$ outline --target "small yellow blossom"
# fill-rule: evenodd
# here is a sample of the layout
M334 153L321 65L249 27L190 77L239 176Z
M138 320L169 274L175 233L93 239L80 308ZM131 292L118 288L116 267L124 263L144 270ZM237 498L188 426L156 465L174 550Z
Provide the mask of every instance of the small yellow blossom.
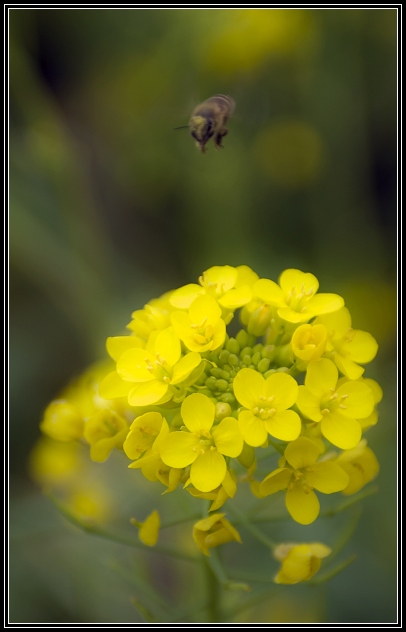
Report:
M106 460L110 453L115 448L122 449L124 441L128 432L128 424L125 418L119 414L106 408L97 412L86 421L84 429L84 437L91 446L90 452L90 456L93 461L102 462Z
M223 455L234 457L238 457L243 448L243 440L237 421L231 417L226 417L217 425L212 428L215 417L215 407L208 397L199 393L195 393L188 396L183 402L181 408L181 415L186 427L189 432L177 431L170 433L163 442L160 451L162 461L172 468L183 468L191 464L190 477L192 485L201 492L209 492L215 489L223 482L227 471L227 466Z
M128 458L135 460L139 458L143 453L150 449L161 431L163 420L162 414L155 412L148 412L136 418L130 426L130 430L125 439L123 446L124 451Z
M180 288L172 293L170 300L171 304L177 308L182 309L188 309L196 298L203 294L210 296L216 300L225 309L234 310L244 305L250 301L252 297L252 286L259 277L247 266L240 266L236 268L225 266L214 266L203 273L199 280L200 285L194 284L189 284Z
M373 379L360 377L357 381L364 384L370 388L372 392L374 399L375 405L374 409L371 414L367 417L358 420L363 431L368 429L372 426L377 424L378 418L377 404L382 400L383 394L382 389L378 383ZM337 384L337 388L349 381L349 378L343 377L339 379Z
M301 361L304 367L310 362L319 359L325 352L327 341L327 329L322 325L305 324L298 327L292 335L291 344L294 355Z
M45 410L44 417L40 425L41 431L48 436L59 441L70 441L79 439L83 436L84 420L79 410L75 404L63 399L52 401Z
M170 314L173 308L168 299L165 296L160 299L156 299L145 305L143 310L138 310L132 313L132 321L126 326L130 329L140 338L147 341L151 333L156 330L160 331L170 327Z
M306 437L300 437L288 445L284 453L284 458L280 459L279 468L268 475L260 485L260 493L265 496L287 488L286 501L286 506L290 514L295 521L305 525L314 522L319 513L320 505L314 489L323 493L329 494L341 491L348 485L350 478L338 464L328 461L316 463L320 453L319 449L316 444Z
M208 549L231 541L235 541L242 543L240 536L236 529L232 526L230 522L223 517L227 514L213 514L213 515L196 523L193 528L193 538L198 547L205 555L211 557Z
M124 352L119 358L117 365L117 371L107 375L100 386L100 394L107 398L121 397L127 395L129 404L133 406L143 406L170 401L177 392L177 388L172 388L187 379L190 375L200 364L201 358L198 353L189 353L181 359L181 344L172 326L154 335L152 333L146 349L132 348Z
M362 433L362 429L358 419L366 418L372 413L374 406L374 398L371 390L366 384L355 381L349 381L338 387L338 370L334 363L327 359L321 359L309 364L304 386L300 386L296 404L300 411L308 418L316 422L321 422L321 431L325 438L333 444L343 449L351 449L359 443Z
M199 295L191 304L188 313L184 311L176 311L171 316L171 321L176 333L190 351L195 352L204 352L217 349L224 343L226 332L226 325L223 319L221 318L222 312L220 307L216 300L207 295Z
M349 483L346 488L342 490L342 494L349 495L354 494L377 476L379 472L379 464L375 455L371 449L367 446L367 442L364 438L354 449L342 452L335 461L349 476Z
M378 350L378 345L372 335L366 332L352 329L351 324L351 317L347 308L343 308L331 314L323 314L316 319L315 324L323 324L327 329L328 342L327 347L328 357L332 359L343 374L351 380L357 380L364 372L364 368L358 365L367 363L373 360Z
M289 322L296 323L305 322L317 315L334 312L344 305L343 299L335 294L316 294L319 286L318 280L314 275L294 269L288 269L283 272L279 279L279 285L268 279L260 279L253 287L254 294L267 304L277 307L277 313L283 319Z
M144 523L140 523L133 519L130 520L132 524L139 528L139 537L140 541L147 546L154 546L158 539L160 523L159 513L155 510L145 521Z
M237 374L233 383L235 398L247 409L239 413L239 421L244 440L248 445L256 447L262 445L266 440L269 434L278 439L286 441L294 440L299 436L301 429L301 423L299 415L295 412L287 409L294 405L298 392L298 385L294 378L284 373L274 373L266 379L258 372L252 369L242 369Z
M321 560L331 554L332 550L328 547L320 543L304 544L296 544L291 543L287 544L280 544L274 551L274 556L277 560L282 562L282 568L274 579L275 583L284 584L295 584L302 581L308 580L316 574L321 565Z

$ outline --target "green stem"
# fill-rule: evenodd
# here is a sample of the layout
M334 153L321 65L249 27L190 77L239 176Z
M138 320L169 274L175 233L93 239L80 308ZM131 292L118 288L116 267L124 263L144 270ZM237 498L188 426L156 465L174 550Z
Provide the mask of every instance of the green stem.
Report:
M268 443L274 447L282 456L284 456L285 448L282 446L274 442L268 437Z
M337 566L333 569L323 575L319 576L316 578L308 581L307 583L311 585L317 585L325 582L329 580L339 573L347 567L354 562L357 556L353 554L352 556Z
M251 523L250 519L232 504L231 504L229 500L228 507L229 509L240 522L253 536L267 547L272 550L278 545L269 538L259 529L255 525Z
M175 519L166 521L164 522L160 525L160 529L163 529L178 525L187 522L201 519L201 515L200 513L196 513L196 514L189 516Z
M221 588L221 584L219 582L215 573L213 572L212 563L210 563L210 558L204 558L204 564L206 585L206 589L208 597L208 607L209 623L216 623L221 622L221 612L219 600Z
M89 522L90 523L83 522L79 519L57 499L51 493L46 493L46 494L60 512L69 522L83 531L111 541L123 545L145 550L149 550L154 552L163 554L180 559L190 561L195 563L199 561L198 557L179 551L173 550L169 548L161 546L148 547L132 538L110 533Z

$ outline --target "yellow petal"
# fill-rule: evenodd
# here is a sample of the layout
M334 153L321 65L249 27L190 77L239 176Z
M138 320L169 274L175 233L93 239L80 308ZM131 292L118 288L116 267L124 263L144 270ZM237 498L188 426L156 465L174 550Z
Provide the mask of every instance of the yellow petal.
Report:
M124 381L121 377L117 372L118 371L113 371L104 378L100 384L99 389L99 394L101 398L108 399L114 399L122 397L127 397L128 394L133 387L134 383L128 381Z
M238 419L240 426L242 435L245 442L249 445L255 447L261 446L266 441L268 434L265 424L261 419L253 415L251 411L241 411Z
M171 323L180 339L184 340L185 336L191 336L191 320L189 314L185 312L180 311L176 311L171 314Z
M204 288L199 285L195 284L188 284L174 291L169 299L171 304L175 307L179 309L188 309L195 298L204 292Z
M298 414L291 410L282 410L282 411L275 413L272 417L265 421L266 428L270 435L282 441L292 441L298 438L300 434L302 426L301 425L301 420Z
M187 354L178 362L174 365L172 375L171 384L177 384L185 380L200 363L201 361L201 357L199 353L192 352Z
M294 469L299 469L311 466L316 463L317 459L320 455L320 451L317 445L312 441L306 437L303 436L288 444L284 454L287 460Z
M155 352L165 360L167 364L171 367L178 361L181 355L181 346L180 341L173 327L169 327L161 332L158 336L155 343Z
M117 363L117 371L122 378L134 382L147 382L154 378L151 372L147 368L147 366L154 366L153 364L156 358L146 350L135 348L122 353Z
M324 314L316 319L315 324L320 323L325 325L327 329L329 338L335 341L341 340L351 326L351 317L349 311L346 307L342 307L342 308L332 313Z
M203 281L205 285L210 285L212 284L217 285L217 288L222 290L223 294L232 288L233 288L237 279L238 275L237 269L231 266L226 265L224 266L213 266L203 273Z
M261 300L270 305L273 305L277 307L284 307L286 303L284 291L274 282L268 279L261 279L255 283L253 287L253 292L254 296L258 296Z
M203 492L208 492L219 486L222 482L225 476L227 468L224 457L216 450L212 450L208 449L204 454L199 455L192 465L190 472L191 481L194 487Z
M139 533L139 538L145 545L150 546L154 546L156 543L158 538L160 522L160 519L157 511L154 511L145 521L141 527Z
M307 322L314 314L309 314L306 310L302 312L295 311L289 307L278 308L277 313L280 318L288 322L293 323Z
M221 454L235 458L241 454L244 442L239 425L236 419L231 417L225 417L218 425L213 428L212 433L216 448Z
M340 466L333 462L326 461L324 462L317 463L306 470L305 475L307 481L317 490L326 494L334 493L342 490L349 484L349 476Z
M249 409L256 407L260 402L260 397L263 393L265 384L265 380L260 373L252 369L244 368L239 371L234 379L233 384L234 394L241 405Z
M248 285L251 289L259 278L257 274L248 266L244 265L235 267L238 273L237 279L235 283L235 287L238 288L244 285Z
M337 366L342 373L351 380L357 380L361 377L364 372L364 368L358 365L351 359L343 356L336 351L334 355L334 360Z
M293 519L297 522L304 525L310 524L316 520L320 510L320 503L314 491L306 492L300 483L294 483L293 488L288 490L286 496L286 506Z
M148 382L142 382L133 387L128 396L128 401L131 406L144 406L156 403L162 399L166 394L167 396L168 387L165 383L157 380L153 380ZM171 395L169 394L167 399L171 399Z
M207 518L201 520L194 525L194 529L201 531L207 532L208 531L215 525L215 523L220 521L227 514L213 514Z
M317 292L319 285L317 278L311 273L305 273L296 269L286 269L280 276L279 283L284 293L289 294L294 287L298 295L302 291L306 292L312 291L314 295Z
M219 348L224 342L226 334L226 325L223 319L219 319L215 326L213 328L213 335L211 343L210 349L215 350Z
M373 411L375 404L374 396L371 389L364 382L350 381L340 387L337 391L337 402L340 407L339 413L357 419L368 417ZM345 409L341 407L345 405Z
M184 400L181 406L181 415L185 425L193 433L203 434L210 431L214 421L215 413L215 406L207 396L199 393L193 393Z
M198 450L193 450L199 446L199 440L194 434L181 431L177 431L170 433L162 443L160 450L160 457L165 464L171 467L178 468L183 468L194 462L197 458L199 453Z
M114 360L118 360L119 357L126 351L131 348L143 348L145 344L142 339L135 335L131 335L127 336L122 336L108 337L106 343L107 352Z
M189 311L191 322L200 326L205 327L209 325L213 327L216 325L221 316L221 308L215 299L208 295L204 294L197 297L190 306Z
M238 288L227 291L219 300L220 305L226 308L234 310L248 303L252 298L252 291L248 285L246 285Z
M321 424L321 430L326 439L341 449L350 449L355 447L360 441L362 434L362 430L358 420L347 417L337 412L331 412L324 415Z
M298 395L296 403L297 406L303 415L316 422L321 421L322 417L321 411L320 409L321 397L312 393L306 386L301 385L298 389Z
M375 380L368 378L363 379L363 383L367 385L371 390L373 394L375 404L379 403L382 400L383 394L382 388L380 386Z
M340 309L344 306L344 300L339 295L327 293L318 294L309 300L306 305L308 312L314 315L324 314L338 311Z
M279 411L292 407L296 401L298 394L298 385L295 379L291 376L284 373L274 373L266 379L263 394L266 398L273 397L272 403L269 405Z
M260 485L260 493L265 496L275 493L278 491L286 489L288 486L293 474L292 470L287 468L278 468L270 474L264 479Z
M374 359L378 350L378 344L371 334L357 329L356 331L352 332L351 341L343 343L341 350L344 354L349 353L352 360L362 364L367 363Z
M305 385L313 394L321 399L327 395L330 391L330 389L335 389L338 379L338 373L337 368L331 360L325 359L320 359L309 364L305 381Z

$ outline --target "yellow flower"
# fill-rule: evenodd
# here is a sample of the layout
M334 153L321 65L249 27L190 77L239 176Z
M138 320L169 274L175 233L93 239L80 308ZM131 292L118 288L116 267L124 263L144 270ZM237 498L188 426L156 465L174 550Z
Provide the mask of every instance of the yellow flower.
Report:
M367 442L364 438L354 449L342 452L335 461L349 476L349 483L346 488L342 490L342 494L349 495L354 494L377 476L379 472L379 464L373 451L367 446Z
M300 386L296 405L305 416L316 422L321 422L321 431L325 438L333 444L343 449L349 449L355 447L360 441L362 434L362 429L358 420L368 416L372 413L374 406L374 399L371 389L365 384L354 381L349 381L338 387L338 371L333 362L327 359L321 359L309 364L304 386Z
M93 415L86 421L84 429L84 437L91 446L90 456L93 461L102 462L106 460L110 453L115 448L122 449L124 441L128 432L128 424L125 418L121 415L106 408L99 411Z
M237 479L233 470L227 470L226 474L220 486L216 489L210 492L202 492L194 488L187 487L188 492L195 497L213 501L210 507L209 512L218 510L221 506L222 507L228 498L233 498L237 489Z
M201 363L201 356L197 353L189 353L181 359L181 344L172 326L158 333L152 332L146 349L134 348L125 351L119 358L117 364L117 371L108 374L100 386L100 394L107 398L121 397L127 395L129 404L133 406L142 406L169 401L179 391L174 386L179 384L188 378L192 372Z
M305 324L298 327L292 335L291 343L293 352L298 359L301 360L304 367L310 362L319 359L325 351L327 342L327 329L322 325L317 325Z
M378 345L372 335L366 332L352 329L351 324L351 318L348 308L343 308L332 314L324 314L316 319L315 324L323 324L327 329L328 340L327 351L330 357L345 376L352 380L357 380L364 372L364 368L357 363L365 364L373 360L378 350Z
M224 309L233 311L249 302L252 297L252 286L259 277L247 266L240 266L236 268L225 266L214 266L203 273L199 280L200 285L194 284L189 284L180 288L172 293L170 300L171 304L177 308L182 309L188 309L196 298L203 294L210 296L216 300Z
M284 584L295 584L302 581L308 580L316 574L321 565L321 559L328 556L332 552L330 548L320 543L304 544L296 544L291 543L287 544L280 544L274 551L274 556L277 560L282 562L282 568L274 579L275 583Z
M66 441L78 440L83 436L84 420L79 410L76 405L65 400L53 400L45 410L43 419L40 425L40 430L45 434L53 439L60 441Z
M227 466L223 455L236 457L241 453L243 446L243 441L237 421L231 417L226 417L212 429L215 417L215 405L204 394L194 393L187 397L183 402L181 408L181 416L189 432L179 431L170 433L163 442L160 451L162 461L172 468L183 468L191 464L190 477L192 485L201 492L210 492L219 486L226 476Z
M160 523L159 513L155 510L145 521L144 523L140 523L133 519L130 520L132 524L133 524L139 528L139 537L140 541L146 545L151 547L155 545L158 539Z
M106 343L106 348L108 353L113 360L117 361L124 352L130 349L134 348L138 348L142 349L145 348L145 341L135 335L131 335L127 336L122 336L108 337Z
M32 478L41 485L62 486L68 482L73 476L83 468L83 455L81 451L85 449L77 442L62 442L53 440L45 436L41 436L30 453L29 460L29 471Z
M94 522L106 521L112 515L114 508L113 506L114 502L105 486L93 482L89 483L85 483L81 482L73 487L66 499L67 508L81 521Z
M279 279L279 285L269 279L260 279L254 286L253 291L261 300L270 305L276 306L278 315L287 322L298 323L307 321L319 314L334 312L344 305L343 299L335 294L320 294L316 295L319 285L317 278L309 273L305 273L295 269L288 269L283 272Z
M293 411L287 409L294 405L298 392L298 386L296 380L285 373L274 373L266 379L258 372L252 369L242 369L237 373L233 383L235 398L247 409L239 413L239 421L244 440L248 445L256 447L262 445L268 437L268 433L275 438L286 441L294 440L299 436L301 429L301 423L299 415Z
M213 514L213 515L196 523L193 528L193 538L198 547L206 556L210 556L209 549L233 540L242 543L240 536L236 529L232 526L230 522L223 517L227 514Z
M207 295L201 295L194 299L190 306L188 313L181 311L174 312L171 316L171 322L178 336L185 344L187 348L193 352L203 352L217 349L224 343L226 332L226 326L224 321L221 317L222 311L216 300Z
M152 447L152 446L160 432L163 422L163 418L161 414L157 412L148 412L136 418L130 426L130 430L125 439L123 446L124 451L128 458L135 460L139 458L142 454Z
M156 330L160 331L170 327L170 314L173 308L168 299L170 295L170 292L159 299L155 299L145 306L143 310L137 310L132 313L132 321L126 326L130 329L140 338L147 341L151 333Z
M260 486L260 493L266 496L281 490L287 489L286 500L286 506L290 514L295 521L304 525L312 523L317 518L320 508L319 500L313 490L328 494L334 493L342 490L348 485L350 478L338 464L328 461L316 463L320 453L318 446L306 437L300 437L288 445L284 453L284 458L280 459L279 468L266 477Z
M370 388L372 392L374 399L375 405L374 409L371 414L367 417L360 419L359 422L363 431L367 430L369 428L377 423L378 419L377 404L382 400L383 394L382 389L378 383L373 379L360 377L357 381L361 382ZM337 388L349 381L348 377L340 378L337 384Z

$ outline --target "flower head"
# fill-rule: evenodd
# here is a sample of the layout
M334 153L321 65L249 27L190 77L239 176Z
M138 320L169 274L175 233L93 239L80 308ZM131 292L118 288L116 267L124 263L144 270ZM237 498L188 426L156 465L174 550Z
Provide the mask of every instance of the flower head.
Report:
M188 313L181 311L174 312L171 316L171 321L176 333L190 351L195 352L203 352L217 349L224 343L226 332L226 325L224 321L221 317L222 313L221 308L214 298L205 294L194 299L189 308Z
M349 476L349 484L342 491L343 494L348 495L354 494L377 476L379 472L379 464L375 455L371 449L367 446L367 442L364 438L354 449L345 451L340 454L335 461Z
M233 383L235 398L246 408L239 415L239 420L244 440L250 446L260 446L265 442L269 434L278 439L286 441L294 440L299 436L301 428L300 416L295 412L287 409L294 405L298 392L297 382L290 376L284 373L274 373L266 379L258 372L252 369L242 369L237 374Z
M101 462L105 461L114 447L122 449L124 441L128 432L128 424L125 418L121 415L105 408L92 415L86 422L84 429L84 437L91 446L90 455L93 461Z
M144 523L140 523L133 519L130 520L132 524L139 528L139 537L140 541L147 546L154 546L158 539L160 523L159 513L155 510L145 521Z
M286 506L293 519L301 524L310 524L317 518L320 508L319 501L313 489L328 494L343 490L349 484L349 475L336 463L328 461L316 463L320 453L318 446L306 437L300 437L288 445L284 453L285 458L280 460L280 467L267 476L260 485L260 493L265 496L287 488L286 501Z
M210 556L209 549L233 540L242 543L240 536L236 529L232 526L230 522L223 517L227 514L213 514L213 515L196 523L193 528L193 538L198 547L206 556Z
M277 560L282 562L282 566L274 581L280 584L295 584L302 581L308 580L316 574L321 565L321 560L331 554L331 549L320 543L314 543L310 544L280 544L274 551L274 555Z

